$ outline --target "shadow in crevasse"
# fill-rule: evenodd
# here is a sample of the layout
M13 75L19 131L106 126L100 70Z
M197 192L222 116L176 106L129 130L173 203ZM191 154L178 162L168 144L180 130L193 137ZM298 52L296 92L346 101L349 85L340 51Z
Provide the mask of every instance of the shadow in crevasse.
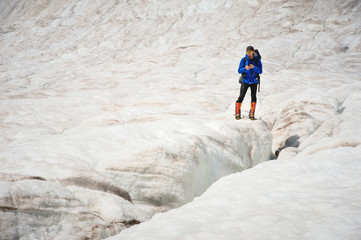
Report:
M279 155L282 150L288 147L291 147L298 148L300 144L300 142L298 141L300 137L297 135L296 135L289 137L284 143L284 145L276 150L275 153L275 158L277 159Z

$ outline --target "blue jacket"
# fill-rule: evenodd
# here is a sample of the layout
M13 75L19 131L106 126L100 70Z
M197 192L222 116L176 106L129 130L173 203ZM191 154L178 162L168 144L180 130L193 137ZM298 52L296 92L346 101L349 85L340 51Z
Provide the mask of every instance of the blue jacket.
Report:
M239 74L246 73L244 78L243 81L244 82L248 84L255 84L259 83L257 79L257 74L262 74L262 63L260 59L256 53L254 53L254 55L253 59L250 59L247 54L245 56L241 61L239 65L238 72ZM253 69L246 70L245 67L246 66L251 64L255 65ZM245 65L244 63L245 60Z

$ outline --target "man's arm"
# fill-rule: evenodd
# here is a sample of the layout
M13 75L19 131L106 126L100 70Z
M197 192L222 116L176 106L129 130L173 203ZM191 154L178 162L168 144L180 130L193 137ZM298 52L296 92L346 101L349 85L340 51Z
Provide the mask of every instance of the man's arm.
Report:
M238 72L240 74L245 73L246 70L245 67L242 67L246 64L244 64L245 58L242 58L239 65Z
M251 65L253 66L253 70L258 74L262 74L263 70L263 68L262 63L260 59L258 59L258 67L256 66Z

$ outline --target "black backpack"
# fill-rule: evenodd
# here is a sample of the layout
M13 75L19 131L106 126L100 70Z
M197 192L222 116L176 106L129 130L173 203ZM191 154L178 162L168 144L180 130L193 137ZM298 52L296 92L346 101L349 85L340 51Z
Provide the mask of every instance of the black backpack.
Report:
M259 49L255 49L255 54L254 58L257 59L261 59L261 56L258 50ZM256 77L258 81L258 92L260 92L260 77L258 73ZM239 79L239 80L240 85L243 81L244 76L245 78L245 73L242 73L242 74ZM245 62L247 61L244 61L244 63L243 67L245 67Z

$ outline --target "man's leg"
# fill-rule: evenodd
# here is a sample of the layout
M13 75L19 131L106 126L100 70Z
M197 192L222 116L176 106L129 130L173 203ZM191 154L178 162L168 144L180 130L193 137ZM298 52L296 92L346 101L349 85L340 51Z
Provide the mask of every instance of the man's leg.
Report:
M252 84L251 86L250 84L251 92L251 104L250 113L249 115L250 119L254 120L255 111L257 98L256 99L257 88L257 84Z
M249 84L243 83L241 85L239 98L238 99L236 102L236 104L235 115L237 120L241 118L241 106L246 93L249 86Z

